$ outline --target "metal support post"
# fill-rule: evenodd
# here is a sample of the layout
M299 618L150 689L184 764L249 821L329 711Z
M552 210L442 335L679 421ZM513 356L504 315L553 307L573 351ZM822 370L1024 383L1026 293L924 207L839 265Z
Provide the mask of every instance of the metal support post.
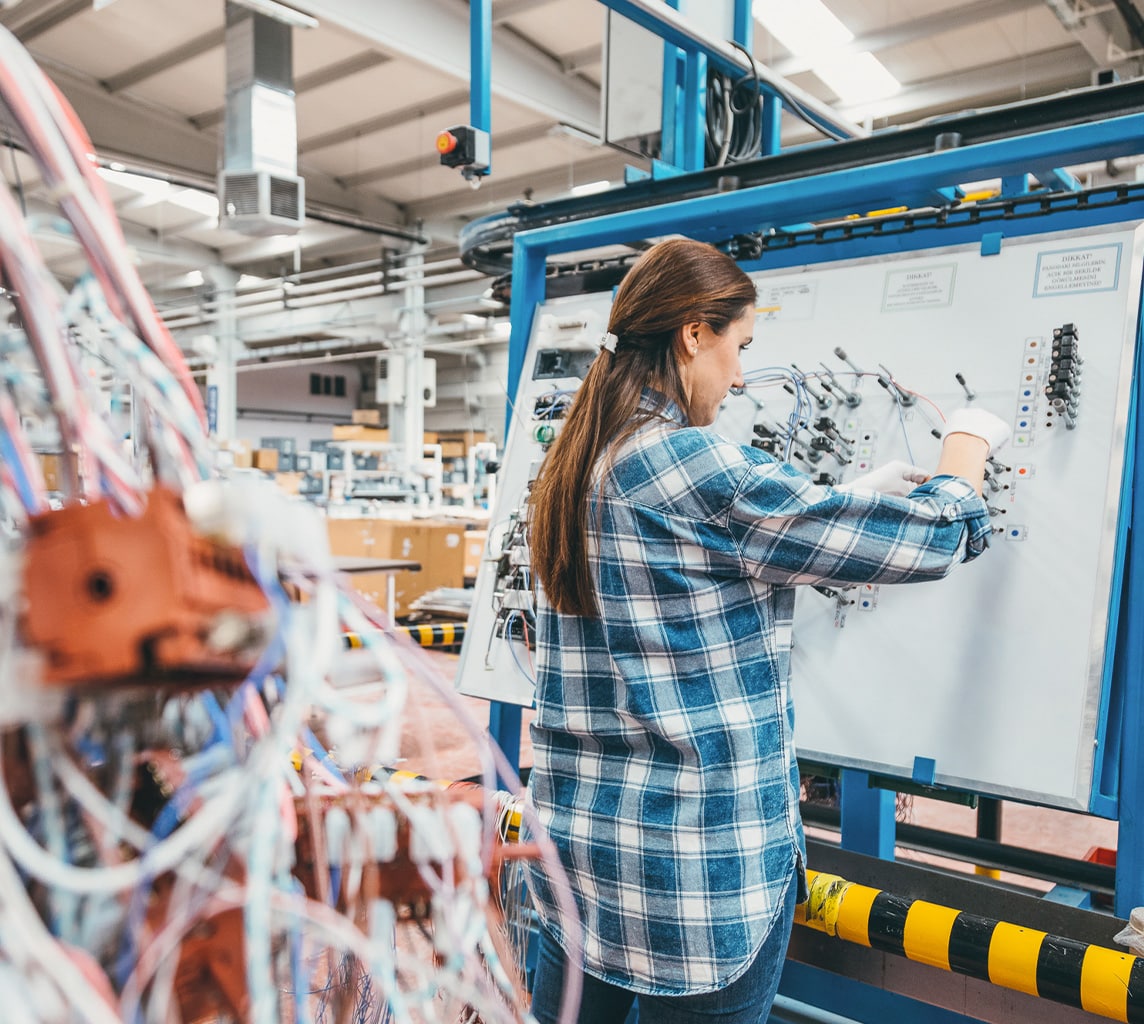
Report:
M222 264L205 268L204 276L213 288L217 306L214 338L215 355L207 371L208 430L212 437L223 440L235 440L237 431L237 359L243 347L239 341L237 319L235 312L235 291L239 274Z
M753 52L753 25L752 0L734 0L733 23L733 40L747 50Z
M841 810L841 845L843 849L887 859L893 859L896 835L895 809L896 797L894 793L869 786L869 774L844 768L841 774L840 806Z
M403 263L404 269L414 271L406 276L403 294L403 317L404 337L401 350L405 357L404 394L401 401L389 405L390 440L403 446L403 467L407 474L412 474L415 466L421 462L424 427L423 368L424 345L427 327L423 274L418 272L424 262L423 252L413 252L406 256Z
M1121 758L1119 772L1118 830L1114 913L1127 919L1135 907L1144 905L1144 736L1144 617L1139 610L1144 599L1144 497L1141 493L1141 472L1144 467L1144 376L1141 365L1144 347L1141 340L1144 325L1139 325L1137 337L1136 372L1127 448L1133 464L1126 466L1125 478L1133 482L1133 491L1125 574L1125 592L1120 627L1123 632L1119 676L1123 691L1123 708L1121 726Z
M545 297L545 251L527 244L522 233L514 243L512 279L513 283L510 305L510 326L507 392L510 397L507 405L504 437L508 439L512 426L513 408L536 310ZM491 700L489 718L489 735L501 748L514 770L518 770L522 712L519 706Z
M976 815L976 837L996 842L1001 842L1002 826L1002 803L999 799L987 797L979 797ZM977 875L996 879L1000 879L1000 870L976 865L974 870Z
M671 42L665 42L663 50L663 73L661 97L661 127L660 160L673 167L681 167L684 158L683 123L685 105L683 93L686 74L683 67L686 53ZM679 0L663 0L668 7L678 10Z
M760 156L770 156L779 153L781 149L781 131L782 99L776 95L768 94L763 97L761 151Z
M491 133L491 73L492 19L491 0L470 0L470 119L473 127L487 133ZM490 166L478 173L485 176L491 172L491 142L490 138Z
M683 107L683 150L678 164L685 171L703 170L705 160L706 78L707 61L703 53L686 53L684 68Z

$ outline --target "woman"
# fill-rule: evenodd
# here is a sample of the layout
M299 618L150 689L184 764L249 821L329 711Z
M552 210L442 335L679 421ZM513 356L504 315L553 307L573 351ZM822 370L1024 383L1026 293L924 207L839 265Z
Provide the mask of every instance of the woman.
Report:
M901 583L939 578L983 550L992 531L980 493L986 456L1008 436L1006 424L982 410L963 410L951 417L935 476L902 498L856 485L826 488L764 452L727 441L709 430L730 387L743 386L740 353L753 339L755 286L730 258L707 245L679 239L656 244L635 264L617 290L604 340L529 499L532 562L541 583L531 797L564 862L582 918L584 991L579 1020L587 1024L621 1024L637 996L642 1020L662 1024L718 1020L730 1024L765 1021L778 981L797 899L804 898L804 851L788 682L795 584ZM532 1012L542 1024L556 1021L563 975L563 936L546 879L534 871L530 880L543 927ZM908 467L881 475L882 489L904 494L918 471Z

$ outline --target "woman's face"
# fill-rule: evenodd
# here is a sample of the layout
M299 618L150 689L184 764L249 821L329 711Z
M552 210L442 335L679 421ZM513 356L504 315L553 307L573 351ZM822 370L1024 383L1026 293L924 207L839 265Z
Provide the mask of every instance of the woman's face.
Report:
M707 426L715 421L721 404L732 386L743 387L740 353L752 342L755 319L755 310L749 305L740 317L731 323L722 334L716 334L707 323L699 322L685 324L682 331L682 350L680 354L680 373L690 405L690 424L696 426Z

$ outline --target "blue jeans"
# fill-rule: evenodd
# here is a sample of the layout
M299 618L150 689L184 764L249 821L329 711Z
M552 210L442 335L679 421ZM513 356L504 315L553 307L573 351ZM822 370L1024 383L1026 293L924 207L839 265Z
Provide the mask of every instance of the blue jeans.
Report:
M769 935L748 970L729 986L713 992L687 996L654 996L636 993L582 973L583 987L578 1024L624 1024L634 1002L638 1006L641 1024L762 1024L766 1021L777 989L792 925L797 886L793 877L787 890L781 915L773 924ZM565 964L564 949L541 927L531 1013L540 1024L558 1024Z

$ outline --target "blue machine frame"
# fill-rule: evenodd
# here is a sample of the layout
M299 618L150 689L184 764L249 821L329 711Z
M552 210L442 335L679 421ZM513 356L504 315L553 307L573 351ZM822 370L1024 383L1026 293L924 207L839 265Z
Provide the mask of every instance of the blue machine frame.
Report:
M545 297L545 266L549 256L674 233L710 242L796 222L825 220L857 211L905 205L918 208L961 182L991 178L1021 178L1029 172L1144 152L1144 113L1134 113L1097 122L838 171L520 232L514 238L508 394L515 394L536 309ZM1125 557L1117 621L1110 622L1107 680L1113 697L1105 706L1105 763L1093 811L1120 820L1115 911L1122 917L1144 902L1144 753L1141 747L1144 719L1140 680L1144 679L1144 564L1144 545L1129 542L1144 533L1144 501L1131 501L1139 481L1136 467L1144 467L1144 404L1140 373L1134 383L1125 471L1119 543ZM1117 203L1079 203L1035 218L966 223L855 239L765 253L760 260L742 265L748 271L971 242L995 245L1011 237L1144 219L1144 197ZM844 773L842 805L844 847L891 858L894 845L893 815L886 808L893 795L869 790L861 773ZM489 730L511 758L519 752L520 708L493 702Z

